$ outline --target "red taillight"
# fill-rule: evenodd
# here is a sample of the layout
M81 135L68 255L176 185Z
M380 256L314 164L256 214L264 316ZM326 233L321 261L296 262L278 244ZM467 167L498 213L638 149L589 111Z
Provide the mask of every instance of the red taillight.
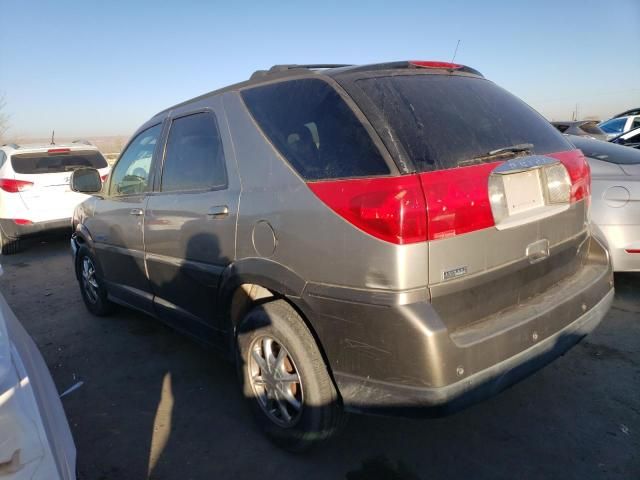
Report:
M625 249L625 252L631 254L636 254L640 253L640 249Z
M32 182L25 181L12 179L0 179L0 189L10 193L15 193L22 192L27 190L33 186Z
M101 176L101 180L103 184L107 179L108 177L108 174Z
M557 159L564 165L568 172L572 183L571 192L571 204L584 199L589 201L591 184L590 167L584 156L580 150L570 150L572 151L561 152L548 155Z
M308 184L309 188L328 206L350 223L377 238L397 244L406 244L425 241L427 232L424 196L418 175L382 177L377 178L313 182Z
M53 149L49 149L48 148L47 153L50 154L67 153L71 151L69 148L55 148Z
M410 65L423 68L429 68L452 69L459 69L463 67L463 65L448 62L436 61L419 61L413 60L408 62Z
M423 173L420 176L426 200L428 223L428 239L432 240L450 237L494 226L494 220L488 194L488 180L490 173L500 162L452 169Z
M313 182L307 185L329 207L353 225L380 239L397 244L405 244L447 238L495 226L495 222L489 198L489 175L502 161L465 167L394 177ZM579 150L550 154L564 164L571 180L571 203L583 199L588 201L590 194L590 172L588 164Z
M29 220L25 219L14 219L13 222L17 225L29 225L33 223Z

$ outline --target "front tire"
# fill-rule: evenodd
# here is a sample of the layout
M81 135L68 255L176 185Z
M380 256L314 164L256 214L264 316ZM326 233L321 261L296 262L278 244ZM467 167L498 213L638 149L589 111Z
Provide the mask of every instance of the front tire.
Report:
M108 298L107 291L100 276L95 259L89 249L84 245L79 248L77 255L76 265L82 298L88 310L96 316L105 316L111 313L114 309L114 305Z
M303 320L293 308L283 300L277 300L254 307L245 317L239 327L237 337L237 364L244 395L249 401L257 422L266 435L276 444L290 451L300 452L330 437L338 431L343 422L344 414L339 397L314 338Z

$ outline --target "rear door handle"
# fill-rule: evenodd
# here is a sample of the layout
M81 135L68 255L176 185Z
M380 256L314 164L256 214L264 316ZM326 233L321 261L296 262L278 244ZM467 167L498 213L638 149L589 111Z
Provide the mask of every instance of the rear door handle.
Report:
M229 214L229 210L227 205L217 205L219 206L214 206L210 208L207 214L209 217L216 218L223 218L228 216Z
M142 216L144 212L142 211L144 210L137 208L133 208L135 209L131 209L129 213L130 213L130 215L138 216Z

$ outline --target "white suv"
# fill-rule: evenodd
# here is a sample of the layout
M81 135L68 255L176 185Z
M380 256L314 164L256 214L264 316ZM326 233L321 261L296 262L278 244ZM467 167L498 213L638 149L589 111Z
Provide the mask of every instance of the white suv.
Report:
M103 179L108 175L109 169L107 162L96 147L85 141L77 141L70 144L54 145L24 145L8 144L0 147L0 250L2 254L12 254L18 251L20 238L47 230L62 228L70 228L70 222L75 206L87 198L87 195L74 192L70 190L69 182L71 174L76 169L90 167L98 169Z

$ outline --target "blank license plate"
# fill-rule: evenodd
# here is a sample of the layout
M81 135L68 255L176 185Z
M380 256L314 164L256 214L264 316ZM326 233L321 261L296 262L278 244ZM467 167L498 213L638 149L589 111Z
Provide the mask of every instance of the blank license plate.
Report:
M512 215L538 208L544 206L544 199L540 177L538 168L534 170L506 175L502 176L509 215Z

